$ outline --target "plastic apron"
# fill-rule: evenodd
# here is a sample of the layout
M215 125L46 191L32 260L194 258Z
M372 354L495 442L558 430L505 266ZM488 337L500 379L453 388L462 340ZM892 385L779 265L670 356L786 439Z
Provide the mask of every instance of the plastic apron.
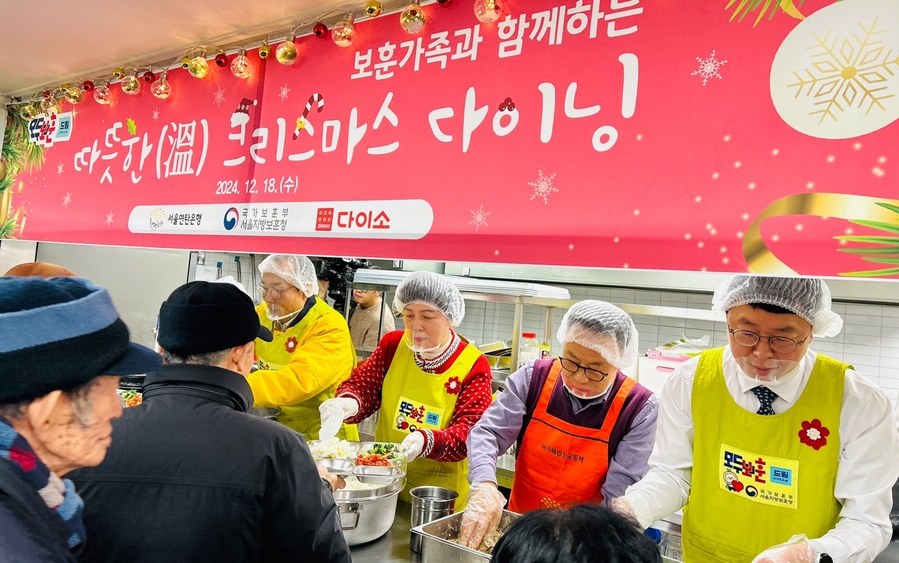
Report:
M408 346L402 341L398 346L383 383L380 408L375 435L376 441L400 442L416 429L442 430L447 427L454 412L460 386L482 353L477 348L463 341L464 349L445 373L439 374L425 372L418 367ZM467 501L469 485L467 479L468 467L467 458L457 462L441 462L421 457L408 464L407 473L407 484L399 499L411 503L410 489L419 486L439 486L459 492L455 507L456 512L463 510Z
M611 403L601 429L577 426L549 414L546 410L561 371L561 364L556 359L548 375L532 417L524 434L518 454L508 510L520 513L543 508L567 507L573 504L587 502L600 503L603 499L601 488L608 473L609 457L608 441L628 395L636 381L629 378L625 379Z
M694 380L692 407L695 430L691 489L683 520L683 552L685 561L749 562L765 549L789 540L792 535L804 533L810 538L820 537L835 526L839 518L840 504L833 495L841 448L839 431L845 369L852 367L819 354L805 388L796 403L787 411L776 415L760 415L740 408L727 390L722 369L723 348L702 352Z

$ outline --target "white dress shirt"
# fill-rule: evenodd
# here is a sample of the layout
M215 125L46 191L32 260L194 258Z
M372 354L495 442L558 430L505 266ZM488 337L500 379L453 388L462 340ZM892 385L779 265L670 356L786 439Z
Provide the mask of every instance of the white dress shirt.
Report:
M836 527L820 538L809 538L818 553L828 553L835 562L870 562L888 545L892 531L889 515L892 505L891 489L899 477L899 438L890 400L874 383L852 370L847 370L841 408L839 436L841 450L834 492L842 506ZM692 390L698 357L686 362L671 375L662 392L655 446L649 461L650 470L642 480L628 488L625 498L631 505L639 522L646 528L657 520L674 513L686 503L691 485L694 426L692 415ZM797 376L765 385L778 394L772 405L776 414L789 410L805 389L817 356L809 349L799 363ZM727 346L724 352L723 369L727 389L738 405L751 412L757 412L760 402L750 390L761 383L744 374Z

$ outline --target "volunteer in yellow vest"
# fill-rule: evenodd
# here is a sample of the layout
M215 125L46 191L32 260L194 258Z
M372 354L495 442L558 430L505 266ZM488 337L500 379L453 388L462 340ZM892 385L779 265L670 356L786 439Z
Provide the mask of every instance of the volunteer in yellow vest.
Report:
M671 377L663 389L656 441L648 474L612 506L633 515L643 527L684 507L683 548L684 561L759 562L871 562L887 545L891 536L891 489L899 474L899 439L887 395L848 365L809 350L814 337L833 337L841 331L842 319L832 311L830 291L821 279L732 276L725 279L715 292L712 309L725 314L729 346L705 352L684 364Z
M452 328L459 325L464 315L464 301L450 278L430 272L414 272L398 285L394 300L394 310L401 313L405 330L386 333L370 357L355 369L351 378L338 388L338 397L325 402L320 408L323 423L326 427L335 418L355 424L378 411L375 440L402 443L399 449L411 462L407 469L407 486L400 498L411 502L408 492L412 487L423 485L441 486L459 492L455 510L464 508L468 494L466 437L491 402L492 374L487 360L478 349L460 338Z
M279 422L303 434L307 440L317 440L320 427L319 405L335 395L336 387L349 377L356 362L355 354L347 324L340 314L315 296L318 286L314 266L307 256L272 254L259 264L263 282L256 288L264 301L256 308L261 324L271 330L274 336L272 342L255 341L259 369L247 376L255 398L255 407L280 407ZM356 426L343 426L338 433L339 438L359 440Z
M560 357L530 361L506 379L505 388L471 432L468 439L471 490L469 503L461 525L461 539L474 549L499 525L505 500L496 483L497 458L516 442L518 446L509 510L521 513L543 508L566 507L579 503L602 503L606 506L646 473L655 435L659 401L651 392L620 371L637 362L638 334L631 317L618 307L602 301L586 300L575 304L565 313L556 337L562 348Z

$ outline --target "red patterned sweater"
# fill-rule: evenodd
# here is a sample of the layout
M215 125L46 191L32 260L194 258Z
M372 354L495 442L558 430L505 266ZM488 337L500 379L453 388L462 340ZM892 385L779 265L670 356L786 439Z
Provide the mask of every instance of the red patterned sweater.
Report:
M423 452L427 452L425 457L441 462L457 462L467 457L466 439L470 430L480 418L492 401L492 373L486 357L481 355L475 362L471 370L462 382L455 408L447 428L432 433L421 431L425 438ZM359 413L346 421L352 424L358 423L378 411L381 405L381 392L384 379L393 359L397 346L402 345L404 331L398 330L384 335L372 355L355 368L350 378L338 387L337 396L353 397L360 405ZM459 345L447 360L432 370L438 374L446 372L461 353L463 346Z

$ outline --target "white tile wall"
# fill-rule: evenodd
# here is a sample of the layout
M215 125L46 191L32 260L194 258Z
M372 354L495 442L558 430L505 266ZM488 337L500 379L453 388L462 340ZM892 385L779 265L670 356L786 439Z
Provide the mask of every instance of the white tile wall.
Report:
M899 403L899 305L845 303L836 302L832 308L845 319L843 331L835 337L815 339L813 350L853 364L858 371L881 386L895 403ZM559 284L568 289L573 299L597 299L619 304L637 304L692 308L708 311L711 307L711 293L675 291L651 291L626 288ZM702 321L638 315L634 318L639 334L641 352L679 338L698 338L709 335L712 346L721 346L727 343L726 327L723 322ZM466 301L466 318L457 331L477 344L501 340L510 341L513 335L514 305L479 301ZM206 252L206 266L221 266L222 276L231 275L238 279L238 267L241 281L249 291L254 292L251 282L252 265L249 255ZM553 310L553 333L544 335L545 307L527 306L524 312L522 332L535 332L538 339L551 344L554 356L560 352L555 336L565 310ZM256 255L257 265L265 255ZM397 320L397 328L402 329L402 320ZM386 295L389 304L393 295Z

